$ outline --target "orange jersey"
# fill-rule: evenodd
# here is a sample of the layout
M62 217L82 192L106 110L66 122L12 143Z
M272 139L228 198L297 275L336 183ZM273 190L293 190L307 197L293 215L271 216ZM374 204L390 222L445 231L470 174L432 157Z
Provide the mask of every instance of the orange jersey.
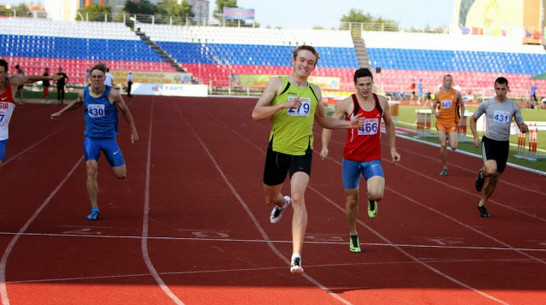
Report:
M438 100L437 110L439 114L437 118L437 122L440 122L445 124L449 124L458 123L459 119L460 119L458 99L457 96L456 91L453 89L445 93L442 87L439 91L437 100Z

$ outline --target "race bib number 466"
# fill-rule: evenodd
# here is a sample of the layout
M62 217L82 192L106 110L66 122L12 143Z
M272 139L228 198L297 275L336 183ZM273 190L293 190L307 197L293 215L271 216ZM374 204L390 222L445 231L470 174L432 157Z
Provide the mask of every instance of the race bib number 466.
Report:
M301 103L299 107L297 108L291 108L287 110L287 114L290 116L304 116L308 117L310 113L311 109L311 102L309 98L303 98L299 97ZM289 100L295 98L297 97L289 97Z
M510 118L511 120L510 114L509 112L498 110L497 109L494 113L494 117L493 118L495 122L503 124L507 124L510 123Z
M372 135L377 134L380 127L379 124L380 121L379 118L367 118L369 119L365 119L363 127L359 128L358 131L358 135Z
M93 118L97 118L104 117L105 115L105 105L99 104L89 104L87 107L87 109L89 116Z

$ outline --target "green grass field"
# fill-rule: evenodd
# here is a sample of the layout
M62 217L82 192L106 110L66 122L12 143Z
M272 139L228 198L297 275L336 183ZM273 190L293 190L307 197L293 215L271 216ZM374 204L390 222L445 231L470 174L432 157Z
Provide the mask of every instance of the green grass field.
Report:
M546 172L546 159L531 161L514 157L517 152L517 135L512 135L510 139L511 147L508 162L541 171ZM427 107L411 106L400 106L397 126L410 129L416 129L416 123L417 117L416 110L423 109L431 109ZM522 109L522 115L525 121L541 121L546 122L546 110ZM468 125L467 130L467 134L469 137L470 142L465 142L459 143L458 149L472 153L481 154L481 149L474 147L472 139L472 134ZM546 131L538 131L537 153L546 157ZM429 142L438 144L439 142L438 137L425 137L419 139ZM434 124L434 118L433 120L431 130L431 134L437 134ZM466 110L471 113L475 111L476 108L467 108ZM411 137L415 137L415 135L408 135Z

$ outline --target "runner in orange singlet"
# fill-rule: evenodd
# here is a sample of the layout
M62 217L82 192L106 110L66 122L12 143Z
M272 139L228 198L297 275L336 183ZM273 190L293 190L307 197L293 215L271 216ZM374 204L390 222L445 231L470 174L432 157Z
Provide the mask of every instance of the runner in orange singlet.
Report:
M447 138L449 138L449 143L453 152L457 149L458 142L457 131L458 127L463 125L464 121L459 119L464 115L465 109L460 92L452 88L453 79L451 75L448 74L443 77L443 86L440 88L432 105L432 113L436 118L436 125L440 142L440 153L442 165L443 167L440 176L447 176Z

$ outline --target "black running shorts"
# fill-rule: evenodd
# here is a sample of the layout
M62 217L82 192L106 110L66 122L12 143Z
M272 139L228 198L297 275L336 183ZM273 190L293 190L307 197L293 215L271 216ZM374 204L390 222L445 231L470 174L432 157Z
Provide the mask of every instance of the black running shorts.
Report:
M312 156L313 152L312 149L308 149L304 155L300 156L289 155L273 151L271 144L268 147L265 164L263 180L264 184L270 186L278 185L283 183L288 173L291 178L294 173L300 171L307 173L310 177L311 172Z
M497 164L497 172L502 173L506 166L509 153L509 141L499 141L493 140L483 136L482 141L482 158L484 162L488 160L495 160Z

